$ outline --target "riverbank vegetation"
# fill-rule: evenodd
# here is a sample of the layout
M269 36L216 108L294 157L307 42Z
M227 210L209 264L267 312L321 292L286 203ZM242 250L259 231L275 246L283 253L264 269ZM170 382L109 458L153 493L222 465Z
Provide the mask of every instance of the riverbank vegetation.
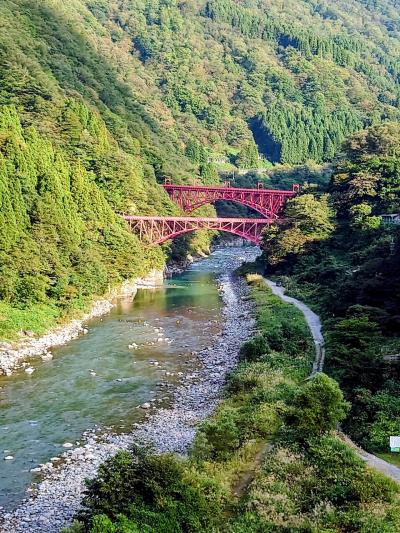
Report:
M348 135L364 126L399 117L399 15L391 0L382 0L379 5L352 0L335 2L335 6L309 0L261 3L253 1L239 4L230 0L174 0L119 2L104 0L45 0L40 2L2 0L0 7L0 164L0 338L14 338L22 329L39 333L61 318L68 318L112 286L163 264L168 256L178 260L197 250L206 251L211 238L207 233L186 237L160 251L149 250L128 232L116 213L171 215L179 212L160 186L165 176L179 183L218 183L217 168L272 168L273 163L313 166L331 161ZM285 173L273 172L273 186L291 185ZM205 216L215 213L210 205L199 210Z
M323 317L327 344L326 371L338 381L352 407L343 425L348 434L369 451L383 453L388 451L389 436L398 434L400 423L400 352L399 324L400 308L400 225L385 224L381 215L400 212L400 127L398 122L374 127L355 135L347 142L343 156L337 162L329 187L325 191L306 189L286 206L286 215L296 214L296 219L289 221L282 227L274 227L266 232L263 263L269 273L279 275L291 293L308 302Z
M400 526L399 499L400 493L397 485L367 467L355 453L339 440L335 432L337 423L344 418L349 407L336 382L323 373L307 381L314 356L314 347L302 313L274 296L261 278L253 275L248 277L256 309L257 331L254 337L242 347L239 365L229 378L224 397L215 413L201 424L187 459L170 455L153 455L150 450L136 449L119 453L100 467L97 478L89 482L81 513L69 532L113 533L120 532L157 532L162 530L166 533L216 531L235 533L276 531L397 532Z

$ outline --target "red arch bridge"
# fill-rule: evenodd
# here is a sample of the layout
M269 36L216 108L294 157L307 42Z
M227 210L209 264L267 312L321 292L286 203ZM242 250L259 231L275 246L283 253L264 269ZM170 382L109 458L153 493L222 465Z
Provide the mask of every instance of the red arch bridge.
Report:
M124 215L124 218L130 226L131 230L138 234L140 239L151 244L160 244L180 235L202 229L223 231L237 235L258 245L261 243L261 235L264 227L277 221L274 219L252 219L230 218L209 218L187 217L168 217L146 216L134 216Z
M184 211L189 212L203 205L213 203L219 200L224 200L239 203L255 210L267 218L273 218L277 219L282 208L286 200L294 196L299 189L299 185L294 185L292 190L276 190L264 189L261 183L257 189L235 188L231 188L227 182L224 186L198 186L176 185L172 184L167 178L164 184L164 188L170 196Z

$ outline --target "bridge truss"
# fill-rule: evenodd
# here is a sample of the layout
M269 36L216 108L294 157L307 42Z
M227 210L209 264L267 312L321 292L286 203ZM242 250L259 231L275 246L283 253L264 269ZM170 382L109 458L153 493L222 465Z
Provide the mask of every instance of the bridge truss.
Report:
M190 212L203 205L214 203L219 200L232 201L246 206L255 210L267 218L277 219L282 208L287 199L295 195L298 190L298 185L293 186L293 191L283 190L275 190L265 189L260 186L256 189L236 188L232 188L226 184L222 187L219 187L175 185L166 180L164 188L173 200L186 212Z
M234 234L252 242L258 245L261 243L263 228L277 221L271 218L257 219L225 218L174 217L138 216L123 215L131 230L138 234L139 238L147 243L155 245L160 244L180 235L190 232L203 229L210 230L222 231Z

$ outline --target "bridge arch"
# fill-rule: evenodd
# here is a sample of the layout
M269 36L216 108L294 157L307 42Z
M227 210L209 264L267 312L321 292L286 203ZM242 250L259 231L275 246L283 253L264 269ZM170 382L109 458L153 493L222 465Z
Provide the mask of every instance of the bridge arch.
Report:
M205 200L192 205L184 210L190 213L200 207L204 205L214 204L218 201L229 201L233 203L245 206L268 218L273 218L278 219L278 214L274 213L269 209L259 206L253 206L252 202L238 199L228 199L218 198L212 201Z
M298 186L294 186L292 191L282 190L276 190L264 189L261 185L256 189L233 188L229 186L196 186L174 185L166 181L164 188L174 202L178 204L184 211L189 212L203 205L215 203L217 201L229 201L243 205L256 211L268 219L278 219L282 208L287 199L293 196L298 190Z
M251 236L244 232L239 230L233 229L219 229L218 231L226 232L240 237L253 243L258 245L261 244L261 238ZM199 230L203 228L190 228L181 230L169 235L163 236L163 238L156 242L150 244L161 244L168 241L188 233L191 233Z
M227 232L236 235L259 245L262 239L262 231L264 227L276 221L269 219L244 219L222 218L175 217L124 216L132 231L139 235L140 239L153 245L161 244L169 240L182 235L188 233L203 229Z

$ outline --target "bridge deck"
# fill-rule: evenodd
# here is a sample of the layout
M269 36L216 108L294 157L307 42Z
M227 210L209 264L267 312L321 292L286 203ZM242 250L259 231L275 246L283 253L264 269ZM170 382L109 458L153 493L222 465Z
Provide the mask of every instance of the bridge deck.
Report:
M211 218L197 217L174 217L152 216L139 216L123 215L123 218L128 221L130 220L135 221L135 220L169 222L167 221L176 222L192 222L190 223L199 222L207 222L214 223L218 222L223 223L242 223L261 224L265 225L269 222L278 222L274 219L260 218L221 218L215 217Z
M256 188L243 188L235 187L217 186L195 185L183 185L165 184L162 186L166 189L174 189L184 191L204 191L223 192L240 193L265 194L271 195L272 194L282 194L288 196L293 196L296 191L294 190L287 190Z

